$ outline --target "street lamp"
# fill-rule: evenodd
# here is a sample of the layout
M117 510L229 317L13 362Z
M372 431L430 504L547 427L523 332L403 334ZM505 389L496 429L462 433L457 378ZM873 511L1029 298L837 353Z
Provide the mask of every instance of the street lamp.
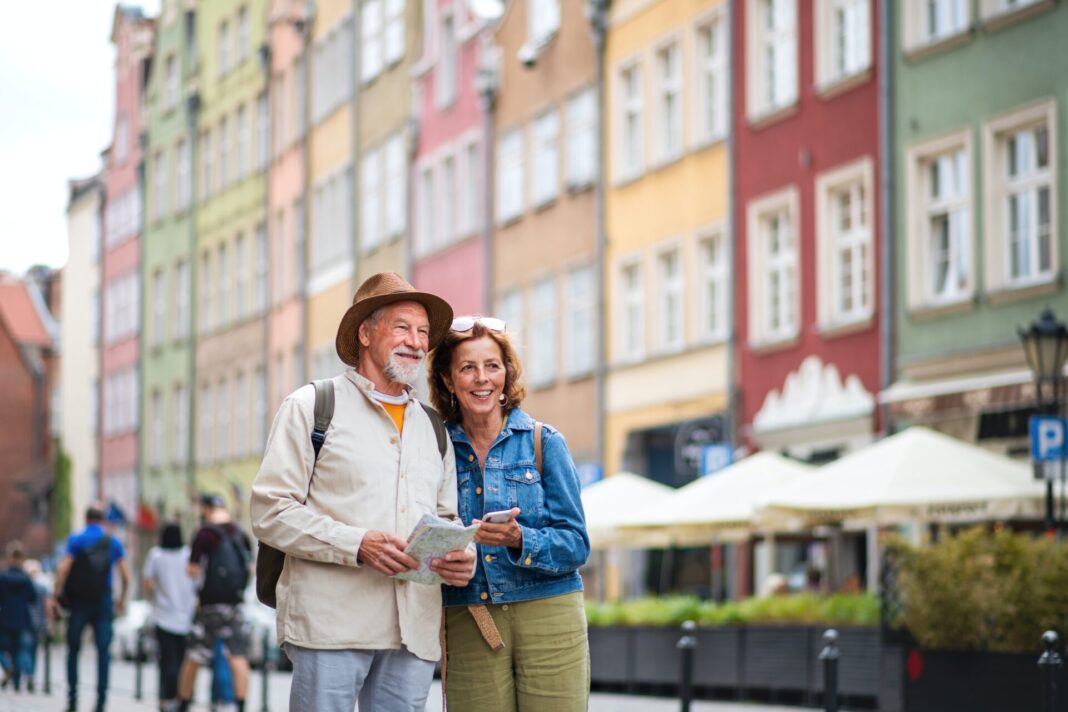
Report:
M1017 328L1022 343L1027 361L1035 380L1039 409L1060 416L1063 404L1062 391L1064 384L1063 371L1068 355L1068 327L1057 319L1050 308L1046 307L1037 319L1027 328ZM1054 529L1053 482L1047 476L1046 517L1046 529L1049 534ZM1062 482L1062 519L1064 514L1064 497L1065 461L1062 450L1060 478Z

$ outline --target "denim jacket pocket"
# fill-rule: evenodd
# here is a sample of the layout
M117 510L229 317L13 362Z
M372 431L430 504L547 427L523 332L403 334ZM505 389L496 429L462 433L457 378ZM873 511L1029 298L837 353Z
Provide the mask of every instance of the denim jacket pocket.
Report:
M532 466L518 466L503 473L505 482L509 507L519 507L521 511L519 518L520 523L529 526L540 526L544 507L544 491L542 485L540 473Z

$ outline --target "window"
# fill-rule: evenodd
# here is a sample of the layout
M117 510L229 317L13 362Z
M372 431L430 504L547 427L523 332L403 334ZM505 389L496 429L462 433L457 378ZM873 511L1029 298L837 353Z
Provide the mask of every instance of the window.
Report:
M385 206L386 234L387 238L395 238L403 236L406 228L407 206L407 169L405 152L406 146L405 138L403 133L398 133L389 139L385 146L385 164L386 195Z
M417 204L418 208L418 241L417 246L419 254L428 254L435 249L436 222L435 217L434 174L432 167L426 166L419 171Z
M186 463L188 455L190 414L189 409L189 396L188 389L182 385L175 386L173 401L173 426L170 431L174 434L172 442L172 460L175 465L181 465Z
M218 161L218 187L221 191L229 185L230 153L231 149L227 118L223 117L220 121L218 128L218 150L219 154Z
M269 157L270 130L269 117L269 106L267 92L261 92L257 99L257 136L256 163L257 169L261 171L265 169L267 165Z
M296 344L293 349L293 389L295 390L299 384L303 384L306 378L305 369L305 365L304 350L301 344Z
M816 177L816 191L818 259L817 263L818 319L821 327L827 328L869 319L874 313L874 237L872 200L873 182L873 161L865 158Z
M149 448L150 466L158 469L162 464L164 446L163 442L164 424L164 416L162 398L158 390L151 393L149 406L150 414L150 444Z
M559 114L554 110L533 119L532 140L531 189L533 206L540 207L545 205L557 198L559 181L558 135L559 131Z
M153 160L153 193L154 203L153 218L157 220L161 219L166 213L167 183L167 166L163 151L159 150L154 153Z
M170 109L176 106L178 102L180 93L180 88L179 67L176 55L171 54L166 58L165 63L164 104L164 109Z
M254 308L257 315L263 314L267 310L268 296L268 250L266 229L265 224L261 223L256 226L255 239L255 270L254 297Z
M200 425L200 432L198 438L197 449L198 459L201 464L210 464L214 458L213 436L214 432L214 416L212 392L210 385L204 384L201 388L197 411L197 421Z
M676 41L656 51L656 60L658 85L657 100L657 131L656 142L657 158L661 163L680 157L682 146L682 76L679 47Z
M592 372L595 358L595 305L594 298L595 292L594 275L592 267L582 267L570 270L567 279L567 293L565 363L566 375L572 378L586 375Z
M231 318L230 303L230 295L232 275L229 264L227 244L219 245L217 256L217 301L216 305L217 313L217 319L216 323L219 328L226 328L230 323Z
M1058 272L1057 235L1056 147L1055 102L1050 100L992 121L984 129L985 237L985 274L988 291L993 292L1051 282Z
M799 263L797 228L799 217L799 201L797 187L790 187L749 203L747 210L747 243L749 294L749 340L754 345L772 344L794 338L799 333L800 299L798 271Z
M305 207L303 198L299 198L294 202L293 213L293 231L294 235L293 246L293 280L294 290L298 295L303 293L305 282L306 266L305 251L306 247L305 238Z
M229 384L225 379L218 382L216 400L216 428L215 433L217 441L217 454L219 461L225 462L233 457L231 434L230 430L232 405L231 405Z
M229 26L227 22L223 21L219 26L217 38L218 72L220 76L224 75L230 70L231 64L230 52L231 50L231 43Z
M175 296L175 318L173 326L173 338L178 339L184 339L188 337L190 332L191 310L191 276L188 262L181 260L176 265L174 278Z
M871 66L871 0L820 0L815 4L816 60L817 86L828 86L868 70Z
M368 82L374 79L383 69L383 0L363 0L361 16L363 41L362 48L361 77L362 81Z
M528 40L536 46L546 44L558 30L560 25L560 0L528 0Z
M620 98L619 103L620 110L618 123L617 172L619 180L626 180L637 177L643 171L643 150L644 144L642 114L643 110L641 71L640 66L636 63L620 71L618 81Z
M966 32L971 22L971 0L905 0L902 4L903 42L906 51L918 49L926 45L936 44Z
M192 159L190 142L183 138L178 141L176 150L177 160L177 176L176 209L180 211L187 210L190 206L192 194Z
M557 311L555 279L551 277L533 286L531 301L530 370L531 384L536 387L551 385L556 376L557 344Z
M244 234L239 234L236 239L235 246L235 279L234 312L235 319L240 323L248 314L248 252L247 240Z
M727 134L727 89L728 83L726 53L727 46L726 21L718 13L715 17L696 26L695 98L695 139L698 144L705 144L723 137Z
M728 313L729 259L727 240L722 230L706 230L698 239L697 283L699 316L697 322L699 338L704 342L725 340L728 333Z
M385 0L385 19L384 52L385 65L392 66L403 58L405 51L405 0Z
M214 155L212 148L212 135L210 130L206 130L201 136L200 159L201 157L201 199L205 200L211 196L213 188L214 167L213 163Z
M456 99L457 93L457 80L458 48L456 38L455 20L452 14L446 14L441 18L440 41L440 57L435 72L435 81L436 106L441 109L452 105Z
M496 314L506 323L508 333L512 338L518 357L522 360L525 350L523 300L522 295L518 289L510 289L500 294L498 298Z
M1050 3L1044 3L1044 0L980 0L980 12L985 22L1000 19L1000 16L1013 14L1026 8Z
M317 123L350 98L353 91L354 63L352 59L353 53L354 22L352 17L348 16L337 22L335 27L315 42L311 92L312 121ZM303 91L303 79L299 85Z
M516 128L503 134L499 140L497 151L497 175L496 208L498 223L506 223L520 216L523 209L523 136L521 128Z
M115 159L118 165L124 165L128 157L129 139L129 133L128 120L125 113L120 113L116 121L115 138L114 144L115 146Z
M248 111L245 105L241 105L238 109L236 123L236 160L235 179L239 180L244 178L249 173L250 145L250 131Z
M251 41L250 34L249 14L247 7L241 7L238 12L238 30L237 63L243 62L249 58Z
M597 173L597 137L596 132L597 110L595 89L590 88L582 91L568 100L566 120L567 124L566 162L567 184L572 189L584 187L593 183Z
M256 369L255 374L253 402L253 411L252 424L254 436L253 442L256 453L262 453L266 442L267 394L266 373L262 366Z
M381 217L382 195L381 151L377 149L366 151L363 158L361 174L361 218L362 246L364 251L370 251L378 247L382 242L382 222Z
M293 71L294 82L293 101L293 111L295 131L294 139L300 139L304 137L306 126L306 111L307 107L306 96L306 61L303 54L295 60Z
M239 415L235 422L234 435L234 453L236 457L244 457L249 454L248 439L248 420L242 415L248 412L249 402L247 388L247 377L245 371L239 371L236 377L234 391L234 412Z
M644 291L642 265L638 260L622 266L619 271L619 339L618 346L620 359L624 361L640 360L644 354Z
M153 312L152 319L152 342L154 346L161 346L164 342L166 327L167 293L164 272L157 269L153 274L152 285Z
M440 238L443 244L449 244L455 240L457 235L457 182L456 159L453 154L446 154L442 160L440 182L441 180L440 211Z
M347 167L318 180L313 188L311 211L311 272L315 282L307 288L313 293L349 275L352 267L353 227L353 210L355 201L353 193L353 172L351 167Z
M798 97L797 33L797 0L747 0L747 114L752 121L792 105Z
M680 251L678 247L673 247L657 254L657 294L656 317L658 346L661 351L675 351L681 349L684 343L683 320L683 280Z
M478 142L473 140L466 144L464 151L464 179L461 185L462 205L463 216L462 221L464 235L470 235L475 233L480 229L482 222L482 207L480 198L483 192L483 185L481 159Z
M201 256L200 274L198 279L200 300L198 317L200 334L209 334L213 328L211 295L213 291L212 286L211 259L210 252L205 251Z
M280 267L286 263L285 246L286 215L282 210L278 210L273 221L275 227L269 238L271 245L271 264L279 266L271 271L272 304L276 306L281 304L286 295L285 288L285 272Z

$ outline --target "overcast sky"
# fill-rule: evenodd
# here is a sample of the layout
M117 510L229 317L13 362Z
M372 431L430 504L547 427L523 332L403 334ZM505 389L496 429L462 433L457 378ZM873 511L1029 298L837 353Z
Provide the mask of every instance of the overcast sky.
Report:
M113 114L114 95L113 68L114 50L109 38L115 3L108 0L34 0L4 4L4 20L0 25L0 151L0 269L21 273L38 262L60 268L67 259L66 208L68 178L88 176L100 169L100 153L108 145ZM158 14L159 0L125 3L140 6L153 17Z

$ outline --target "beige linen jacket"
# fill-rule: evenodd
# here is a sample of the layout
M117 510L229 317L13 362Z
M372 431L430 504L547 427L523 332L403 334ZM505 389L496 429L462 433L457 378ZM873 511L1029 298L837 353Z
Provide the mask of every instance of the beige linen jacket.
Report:
M420 658L432 661L440 659L439 630L441 611L440 587L395 580L357 562L357 552L367 530L382 530L406 539L422 515L429 512L451 520L457 517L456 469L451 441L442 459L431 420L414 397L406 407L401 437L386 410L372 396L373 384L352 369L334 378L335 411L317 464L310 439L313 428L314 388L308 384L286 397L274 419L262 463L252 487L250 515L255 537L287 554L277 589L277 640L315 649L396 649L403 645Z

